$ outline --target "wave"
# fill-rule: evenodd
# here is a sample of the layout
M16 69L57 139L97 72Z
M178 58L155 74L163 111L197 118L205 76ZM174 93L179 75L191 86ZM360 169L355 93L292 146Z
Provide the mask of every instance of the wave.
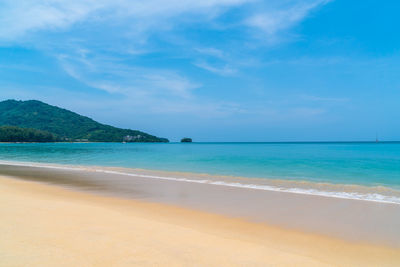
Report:
M398 193L395 195L385 195L374 191L374 190L378 191L378 187L371 187L352 185L341 185L325 184L309 182L295 182L285 181L285 186L282 186L241 182L234 182L218 180L218 176L212 176L213 179L195 179L180 177L172 177L168 175L164 176L136 173L132 173L133 169L129 169L129 171L111 170L104 167L78 166L62 165L27 162L0 161L0 164L15 166L34 167L56 169L82 171L92 171L102 173L128 176L135 177L181 182L205 184L241 188L288 193L326 197L345 199L368 201L384 203L388 203L400 205L400 191L395 190L381 186L379 187L379 191L384 191ZM346 187L347 189L352 188L353 191L342 191L326 190L330 187ZM253 179L241 178L241 181L247 180L253 182L256 178ZM363 188L359 191L366 191L366 188L371 192L360 192L355 190L358 188ZM292 186L301 183L302 187ZM258 179L264 182L269 179ZM278 180L271 180L271 182L275 182ZM309 188L304 187L305 183Z

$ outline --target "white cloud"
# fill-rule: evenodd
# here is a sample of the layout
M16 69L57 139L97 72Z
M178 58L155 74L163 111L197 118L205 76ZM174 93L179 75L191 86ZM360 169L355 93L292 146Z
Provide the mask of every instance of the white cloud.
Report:
M12 39L20 37L31 31L44 29L49 30L58 30L69 26L83 19L91 12L102 7L101 1L88 0L84 1L78 1L74 0L68 1L59 1L55 0L37 2L39 1L22 0L22 1L5 0L2 7L0 9L0 25L3 25L0 29L0 38L5 39Z
M6 40L19 38L28 33L45 30L62 30L77 23L89 20L94 21L98 21L117 20L128 17L132 18L135 24L135 29L147 28L155 24L159 26L163 24L157 23L169 18L185 14L200 14L207 17L212 17L219 13L220 8L235 6L251 1L252 0L205 0L201 1L191 0L172 0L168 1L158 0L148 0L144 1L140 0L133 1L125 0L46 0L42 1L28 0L4 0L0 8L0 38Z
M224 76L228 76L237 73L238 69L234 66L238 65L237 60L233 60L231 56L226 52L220 49L217 49L213 47L205 47L201 48L197 48L193 49L200 55L197 55L198 59L193 62L195 66L213 73ZM238 61L241 62L242 60Z
M238 71L234 68L233 68L226 64L221 67L215 66L208 63L204 61L200 61L193 64L198 67L214 73L224 76L228 76L236 73Z
M113 94L120 94L130 98L134 97L145 96L159 97L190 98L194 89L201 87L201 84L193 82L176 72L171 70L152 68L148 68L132 66L120 63L117 59L107 58L88 58L85 53L84 55L69 56L63 55L59 56L60 63L64 70L73 78L91 87Z
M211 56L222 59L225 59L226 57L226 53L223 51L222 50L211 47L207 47L205 48L196 48L195 51L199 52L201 54Z
M191 91L201 86L200 84L191 82L190 80L170 71L162 73L154 73L154 70L150 70L151 74L143 75L143 78L153 87L168 90L172 94L176 96L181 97L187 98L191 97Z
M118 23L125 19L130 19L127 23L122 25L132 34L144 34L149 31L167 30L172 28L174 24L182 22L203 22L211 21L235 7L244 6L250 11L244 20L244 25L261 30L271 36L294 25L302 20L315 8L331 1L329 0L292 0L286 1L272 0L268 1L254 0L172 0L168 1L162 0L46 0L39 1L33 0L3 0L0 6L0 40L17 40L23 38L26 34L44 31L59 31L66 30L72 26L83 23ZM210 49L210 53L219 53ZM238 27L241 23L233 23Z
M257 12L253 15L245 20L245 25L252 27L257 28L263 31L270 38L275 36L279 32L287 29L302 21L312 10L331 1L332 0L314 0L310 1L295 1L290 7L275 9L277 8L262 10L264 11Z

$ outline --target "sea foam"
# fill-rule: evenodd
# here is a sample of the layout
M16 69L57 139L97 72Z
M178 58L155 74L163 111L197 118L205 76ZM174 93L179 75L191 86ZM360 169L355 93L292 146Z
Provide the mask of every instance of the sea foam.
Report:
M272 185L237 182L232 182L217 180L218 176L213 176L213 179L194 179L179 177L153 175L138 173L132 173L133 169L129 172L106 169L101 167L83 166L76 166L53 164L47 164L28 162L0 161L0 164L4 165L32 167L55 169L79 171L92 171L102 173L120 175L141 178L190 183L206 184L218 186L224 186L238 188L242 188L254 190L259 190L306 195L345 199L367 201L396 204L400 206L400 197L387 195L375 192L364 193L353 191L355 192L343 192L324 190L312 188L312 182L307 182L311 188L303 188L286 186L284 187ZM267 179L261 179L265 181Z

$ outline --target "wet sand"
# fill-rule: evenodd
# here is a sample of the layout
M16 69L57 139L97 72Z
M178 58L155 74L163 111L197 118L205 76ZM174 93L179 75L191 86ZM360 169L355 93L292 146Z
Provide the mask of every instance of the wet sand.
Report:
M230 187L219 185L186 182L170 180L151 179L137 176L129 176L113 173L95 172L96 168L80 170L4 165L0 164L0 175L5 175L27 180L61 185L65 187L103 195L171 205L243 219L254 222L315 234L319 234L354 242L363 242L400 248L400 205L367 201L342 199L309 195L287 193ZM163 175L163 173L138 170L130 170L139 174ZM179 174L185 177L191 174ZM106 170L116 170L113 168L106 168ZM167 177L172 174L164 173ZM205 178L200 175L197 179Z
M268 265L283 266L397 266L400 262L400 250L392 248L362 243L347 242L334 238L285 229L235 218L170 205L95 195L29 181L25 181L3 176L0 180L0 212L2 216L0 223L0 266L186 266L264 266Z

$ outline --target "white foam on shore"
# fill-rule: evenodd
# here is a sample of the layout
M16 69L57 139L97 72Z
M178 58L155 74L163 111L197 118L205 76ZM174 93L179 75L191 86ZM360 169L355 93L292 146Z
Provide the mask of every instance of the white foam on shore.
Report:
M205 184L230 187L269 191L299 194L344 199L368 201L384 203L388 203L400 205L400 198L395 196L388 196L377 193L342 192L326 191L318 189L308 188L310 189L302 188L287 188L271 185L264 185L250 184L203 179L192 179L175 177L150 175L109 170L93 167L86 167L53 165L49 165L40 163L22 162L0 161L0 164L5 165L28 167L34 167L65 170L86 171L92 171L101 173L121 175L142 178L163 180L179 182L183 182Z

